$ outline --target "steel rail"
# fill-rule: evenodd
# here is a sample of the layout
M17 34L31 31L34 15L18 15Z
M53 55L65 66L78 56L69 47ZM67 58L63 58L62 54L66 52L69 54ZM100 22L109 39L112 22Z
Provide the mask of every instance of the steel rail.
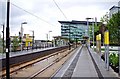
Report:
M68 53L63 56L59 58L58 58L48 65L42 69L41 69L32 75L27 78L28 79L33 79L46 70L50 67L53 66L53 65L61 60L74 50L74 49L71 50L67 52Z
M60 51L57 51L57 53L56 52L47 56L41 58L38 58L38 60L37 59L33 60L35 62L29 63L29 62L26 62L26 63L18 64L18 65L16 64L16 66L13 67L11 67L11 70L13 68L14 69L15 67L19 67L19 68L16 69L14 70L12 70L10 72L11 75L12 73L19 71L19 70L27 67L31 65L56 55L65 51L67 50L67 48ZM5 72L5 69L4 70L2 70L3 73L2 73L2 75L0 75L0 77L3 77L4 79L5 75L6 75L6 73L4 73ZM22 66L22 67L19 67L20 65L26 64L26 65ZM37 60L36 62L35 60ZM28 63L27 65L26 63ZM31 61L30 62L31 62Z

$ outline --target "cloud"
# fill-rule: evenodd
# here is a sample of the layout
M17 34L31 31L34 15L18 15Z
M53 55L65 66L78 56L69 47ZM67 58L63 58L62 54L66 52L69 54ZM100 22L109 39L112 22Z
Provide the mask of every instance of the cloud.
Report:
M0 24L1 24L5 23L6 13L6 1L2 0L0 0Z
M12 14L11 18L11 22L12 26L13 24L15 25L10 27L12 28L14 27L14 29L11 30L14 31L15 31L15 28L18 29L16 28L20 27L20 22L25 21L29 22L28 23L28 24L24 26L27 26L23 28L25 29L24 32L29 33L30 33L29 30L35 30L36 39L46 39L46 32L47 34L49 30L52 30L53 31L53 35L60 35L60 23L59 25L58 20L63 20L64 17L62 16L60 12L56 7L53 2L49 0L49 2L46 0L42 1L40 0L36 0L33 2L32 0L30 3L34 2L33 3L32 8L31 10L31 8L29 9L26 8L31 5L26 5L28 6L24 8L26 10L32 13L33 13L39 17L47 21L48 23L49 21L49 24L45 22L44 22L37 18L31 15L30 14L23 11L19 9L14 6L11 6L14 8L10 10L13 10L11 14ZM17 6L17 3L18 2L13 1L13 5L14 4L16 3ZM22 4L19 5L18 3L18 7L19 6ZM54 25L54 26L52 25L53 23ZM20 2L22 3L22 1ZM20 6L22 7L24 6ZM42 34L42 38L41 36Z
M46 33L50 30L54 31L50 34L53 36L61 35L61 28L59 23L57 22L60 20L66 20L65 18L60 11L56 6L53 1L54 0L11 0L12 4L11 5L11 13L10 18L11 16L10 23L10 27L11 35L17 35L20 29L21 23L23 22L27 22L26 26L25 24L24 27L24 33L30 33L32 36L32 33L28 30L34 30L35 32L35 39L46 39ZM99 20L106 12L107 11L109 11L109 8L117 4L118 0L99 0L55 0L64 13L68 18L68 20L85 20L86 17L98 17ZM34 16L29 13L28 13L13 5L14 4L30 12L39 17L40 18L38 18ZM6 14L5 10L6 9L1 9L1 7L0 8L0 15L1 13L2 10L2 12L2 14ZM41 18L48 22L48 23L42 21L42 20L39 19ZM4 6L3 8L5 8L5 4ZM1 18L0 21L1 23Z

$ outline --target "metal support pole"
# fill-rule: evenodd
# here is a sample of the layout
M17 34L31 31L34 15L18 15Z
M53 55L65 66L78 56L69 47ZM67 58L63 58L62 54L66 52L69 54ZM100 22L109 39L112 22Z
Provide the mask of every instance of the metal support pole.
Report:
M4 47L4 23L3 25L3 32L2 30L3 36L3 54L5 52Z
M88 46L90 49L90 39L89 28L89 22L87 20L88 24L88 38L89 36L88 41Z
M77 26L75 29L75 35L76 47L77 49Z
M70 42L70 23L69 26L69 51L71 49Z
M107 69L109 72L109 45L107 45L106 48L107 60Z
M94 49L94 18L92 23L93 27L93 51Z
M32 46L32 50L34 46L34 31L32 31L33 33L33 37L32 44L33 42Z
M120 35L118 35L118 41L119 45L118 48L119 60L119 77L120 75ZM119 27L118 34L120 34L120 25Z
M49 31L49 41L50 39L50 32L51 32L53 31Z
M9 59L10 45L10 38L9 25L9 21L10 7L10 0L7 0L7 21L6 34L6 79L10 79L10 70L9 63Z
M104 34L104 41L106 48L105 47L106 52L105 50L106 57L105 55L106 58L104 59L106 59L105 64L108 71L109 71L109 31L107 29Z
M25 24L27 24L27 22L22 22L21 25L21 31L20 35L21 39L21 52L23 49L22 43L23 35L23 29L22 25Z
M47 39L46 43L47 41L47 48L48 46L48 34L46 34Z
M76 36L76 49L77 47L77 34Z
M97 18L95 16L95 27L97 27Z
M104 55L105 61L105 68L107 68L107 56L106 52L107 54L106 49L106 44L105 47L105 57Z
M50 39L50 33L53 31L49 31L49 40L51 43ZM51 48L51 44L49 45Z
M89 38L88 39L88 48L90 48L90 39L89 28L89 24L88 20L93 18L86 18L87 20L87 34Z
M89 25L88 20L87 18L87 36L89 37L88 31L89 30L89 26L88 25ZM87 43L87 44L89 48L89 43ZM89 39L88 37L88 41Z
M22 50L22 30L20 35L21 39L21 52ZM22 22L21 24L21 31L22 29Z

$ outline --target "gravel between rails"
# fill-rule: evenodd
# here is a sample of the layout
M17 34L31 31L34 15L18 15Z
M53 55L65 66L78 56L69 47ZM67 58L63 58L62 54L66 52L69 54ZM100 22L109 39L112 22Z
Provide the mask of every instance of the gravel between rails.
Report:
M60 53L67 50L68 49L64 49L62 50L57 52L44 57L39 58L35 60L29 61L31 62L26 62L26 63L15 66L11 68L10 69L10 73L12 74L16 73L15 74L19 73L17 72L20 71L30 67L34 65L33 64L37 63L38 62L42 61L51 57L58 54L59 53ZM6 73L6 70L1 71L2 74L0 75L0 79L2 77L5 77Z
M65 50L67 51L63 51L63 53L59 53L54 56L52 56L49 58L43 60L37 63L26 68L24 68L20 70L19 71L12 74L11 77L14 77L12 78L17 77L29 77L35 73L39 70L43 69L43 67L44 69L46 65L47 66L51 63L58 60L59 61L60 57L67 56L64 58L62 58L62 61L61 59L59 63L58 61L59 64L56 64L56 63L52 66L51 66L50 69L48 68L47 70L51 70L49 71L51 72L47 71L46 73L49 75L42 75L40 77L44 76L47 77L45 76L50 77L49 74L48 73L52 74L51 75L63 64L67 58L71 53L67 55L66 54L69 52L69 50ZM70 51L72 50L74 49L72 48ZM51 67L52 67L53 67L52 69ZM53 71L54 69L54 72Z

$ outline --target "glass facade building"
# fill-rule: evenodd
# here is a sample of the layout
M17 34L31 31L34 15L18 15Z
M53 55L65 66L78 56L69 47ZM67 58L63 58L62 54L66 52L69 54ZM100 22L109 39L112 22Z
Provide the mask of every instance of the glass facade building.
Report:
M77 21L71 20L73 21L59 21L57 22L61 23L61 36L62 36L71 40L72 41L76 40L77 38L78 41L82 39L83 37L83 35L84 37L87 31L86 28L87 30L87 21Z
M111 18L113 14L118 13L119 10L120 12L120 0L118 3L118 6L114 6L109 9L109 17Z

